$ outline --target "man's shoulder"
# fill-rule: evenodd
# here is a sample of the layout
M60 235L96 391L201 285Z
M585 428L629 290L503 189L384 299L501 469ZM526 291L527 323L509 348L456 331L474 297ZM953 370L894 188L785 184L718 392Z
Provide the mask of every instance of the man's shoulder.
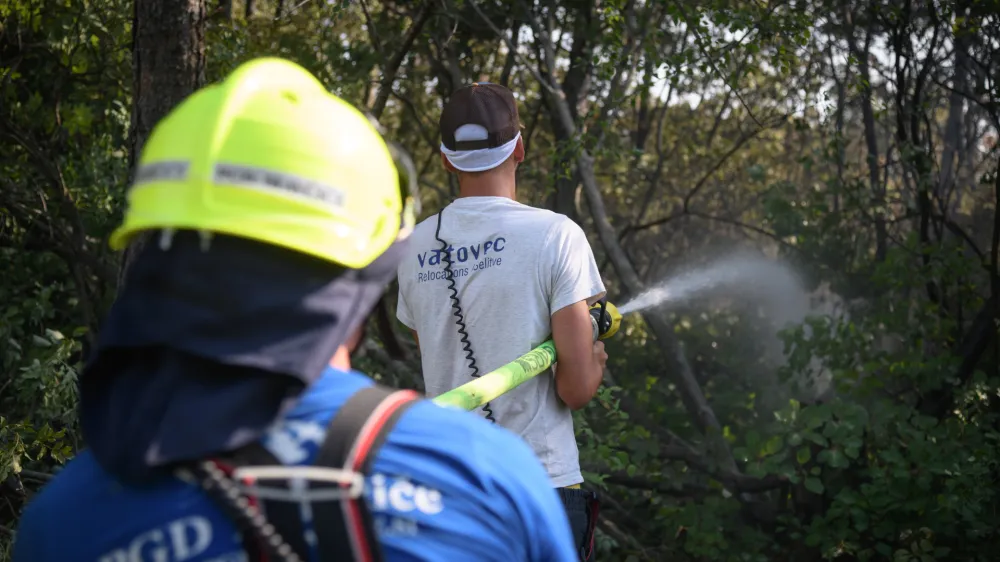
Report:
M524 232L531 232L538 237L539 242L548 242L560 238L584 235L581 226L568 216L551 210L519 204L519 211L514 218L519 222L518 230Z
M44 560L50 558L41 556L42 550L58 552L65 547L65 543L74 541L96 529L86 528L93 519L87 516L98 510L105 516L105 494L115 486L113 481L100 467L89 450L84 449L68 462L26 505L19 522L15 560Z
M418 222L414 228L413 236L422 235L432 234L437 225L438 212Z
M520 217L524 220L534 223L543 228L551 228L555 226L564 226L567 222L571 224L576 224L567 215L543 208L535 207L523 204L519 204L516 208Z
M543 208L535 207L517 202L512 202L509 206L505 207L498 212L505 214L508 219L516 220L546 228L556 225L563 226L580 226L567 215ZM413 236L420 239L433 239L438 225L438 212L421 221L416 225Z
M428 399L420 399L400 420L397 428L389 438L390 445L397 442L411 447L415 440L425 444L417 449L432 458L453 467L462 466L457 472L474 471L478 478L505 471L520 464L539 462L532 451L522 439L510 431L495 425L475 414L438 405Z
M428 469L427 478L436 479L454 478L471 470L480 477L502 466L532 461L537 462L528 446L516 435L468 412L439 406L428 399L420 398L404 412L390 431L376 461L387 461L390 469L406 466L412 467L415 459ZM310 462L325 436L326 426L332 417L354 393L371 384L372 380L355 371L348 373L329 368L314 384L305 400L270 430L263 440L265 445L285 464L300 464ZM511 456L496 453L511 450Z
M25 511L25 516L57 513L73 502L75 497L85 490L93 490L95 485L105 481L110 482L110 478L100 467L89 450L84 449L68 462L32 499Z

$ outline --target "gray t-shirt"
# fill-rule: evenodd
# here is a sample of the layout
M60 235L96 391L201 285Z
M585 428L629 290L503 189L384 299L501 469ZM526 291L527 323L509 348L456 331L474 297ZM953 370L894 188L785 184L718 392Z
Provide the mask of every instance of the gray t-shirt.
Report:
M551 337L551 314L583 299L592 304L606 292L589 244L582 229L566 216L531 207L503 197L466 197L457 200L444 209L440 237L449 243L456 287L468 335L480 374L485 374L518 358ZM400 321L418 333L427 396L434 397L473 379L458 332L441 255L442 244L434 238L439 219L437 214L421 222L412 234L411 253L398 268L399 292L397 315ZM582 483L571 410L558 398L552 373L543 373L490 403L496 422L521 436L531 446L549 472L554 488Z

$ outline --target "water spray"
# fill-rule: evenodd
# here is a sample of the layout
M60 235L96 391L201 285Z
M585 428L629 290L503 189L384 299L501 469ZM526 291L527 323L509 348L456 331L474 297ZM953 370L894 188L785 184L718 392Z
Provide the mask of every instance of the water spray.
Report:
M507 364L470 382L442 394L432 400L437 404L471 411L515 388L551 367L556 361L556 350L553 340L549 339L522 356ZM615 335L620 327L622 316L617 307L603 298L590 308L590 312L594 341L607 339Z
M806 302L797 302L796 295L803 294L798 276L787 266L758 256L732 255L699 268L692 269L670 277L636 296L619 308L603 299L590 308L595 341L610 338L619 330L623 315L688 302L695 298L722 288L727 289L730 295L758 301L762 299L771 303L774 314L790 316L786 320L799 320L799 314L788 314L806 306ZM479 378L436 397L434 403L468 410L474 410L543 372L556 362L556 351L553 341L549 339L519 358Z
M802 308L806 303L795 302L797 296L803 294L801 281L794 271L784 264L758 256L742 254L736 254L710 262L704 266L684 271L668 278L637 295L620 307L621 314L644 311L690 301L697 297L723 290L730 296L776 304L773 308L778 313L779 309Z

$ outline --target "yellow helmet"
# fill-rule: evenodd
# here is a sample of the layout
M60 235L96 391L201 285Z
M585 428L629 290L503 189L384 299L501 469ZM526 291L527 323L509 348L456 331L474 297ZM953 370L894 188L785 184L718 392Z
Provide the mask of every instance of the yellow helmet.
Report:
M400 185L409 170L397 169L393 152L368 117L328 91L315 77L299 65L279 58L261 58L241 65L223 82L200 89L185 100L156 125L142 150L123 223L111 236L111 248L122 250L137 233L148 230L185 229L213 232L248 238L305 253L353 269L365 268L414 226L417 203L412 185Z

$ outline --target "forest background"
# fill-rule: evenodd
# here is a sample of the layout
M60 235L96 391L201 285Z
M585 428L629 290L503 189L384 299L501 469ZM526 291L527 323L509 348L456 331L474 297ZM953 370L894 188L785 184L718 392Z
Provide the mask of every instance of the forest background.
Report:
M519 171L519 200L569 215L588 232L613 301L621 303L668 276L734 251L782 260L802 278L802 287L743 288L628 317L623 335L608 342L609 372L598 399L575 415L586 478L605 497L598 537L599 561L995 560L1000 541L997 482L1000 438L999 346L1000 158L1000 3L995 0L433 0L429 1L203 0L2 0L0 7L0 554L7 561L22 506L81 446L76 416L76 380L80 364L116 291L123 261L105 242L120 216L134 158L156 121L198 86L219 79L241 62L262 55L285 56L314 72L333 92L376 115L417 162L426 216L457 195L457 184L440 166L436 125L442 102L458 86L477 79L505 83L518 94L528 158ZM359 366L383 382L420 389L419 365L413 341L394 320L392 296L377 317Z

